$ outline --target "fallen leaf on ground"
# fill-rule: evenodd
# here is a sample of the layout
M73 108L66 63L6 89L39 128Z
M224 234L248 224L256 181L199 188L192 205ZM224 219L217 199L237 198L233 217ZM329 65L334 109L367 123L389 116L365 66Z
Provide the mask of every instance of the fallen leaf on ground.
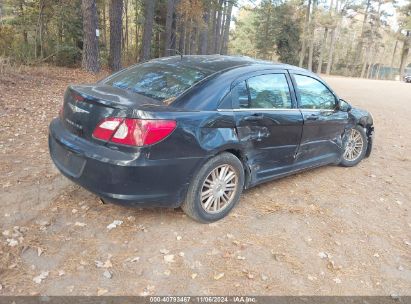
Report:
M97 295L100 296L101 296L107 293L109 291L107 289L99 288L97 290Z
M45 279L48 277L49 273L48 271L42 271L39 275L33 278L33 281L38 284L39 284Z
M7 239L6 241L8 245L8 246L13 247L17 246L18 245L18 241L14 239Z
M215 275L214 276L214 280L218 280L224 277L225 274L224 273L220 273Z
M96 267L99 268L111 268L112 266L112 264L110 260L108 258L104 263L101 261L96 260L95 263Z
M111 279L112 277L112 273L110 271L106 270L105 270L103 274L104 277L108 279Z
M313 281L317 280L317 278L315 276L309 275L307 276L308 280Z
M149 285L145 288L144 288L143 292L140 293L140 296L147 296L153 293L155 289L155 286L151 285Z
M164 259L165 263L171 263L175 262L174 259L174 255L164 255Z
M114 221L110 224L107 227L108 230L111 230L117 227L118 226L119 226L124 222L120 220L116 220Z

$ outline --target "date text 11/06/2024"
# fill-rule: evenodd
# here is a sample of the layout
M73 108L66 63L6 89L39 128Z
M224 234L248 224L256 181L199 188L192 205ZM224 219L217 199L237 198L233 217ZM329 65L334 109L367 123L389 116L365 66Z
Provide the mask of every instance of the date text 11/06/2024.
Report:
M150 303L257 303L256 297L240 296L233 296L229 297L223 296L214 296L206 297L208 296L193 297L185 296L187 297L181 296L182 297L174 296L161 296L157 297L150 297Z

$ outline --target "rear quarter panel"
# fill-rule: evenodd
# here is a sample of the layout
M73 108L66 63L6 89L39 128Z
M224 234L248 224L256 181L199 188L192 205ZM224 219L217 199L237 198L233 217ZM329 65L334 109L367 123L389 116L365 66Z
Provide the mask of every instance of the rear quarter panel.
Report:
M239 141L236 134L234 117L232 112L204 111L194 111L192 112L159 112L147 113L147 116L158 119L172 119L177 121L177 128L173 133L161 142L150 147L149 151L150 159L185 158L198 158L207 159L221 151L235 147Z

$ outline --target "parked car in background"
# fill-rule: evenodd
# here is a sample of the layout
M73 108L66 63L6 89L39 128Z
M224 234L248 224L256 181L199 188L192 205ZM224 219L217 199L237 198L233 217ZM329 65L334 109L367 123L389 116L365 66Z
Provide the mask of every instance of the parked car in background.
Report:
M404 77L404 81L407 83L411 83L411 74L406 74Z
M72 85L67 89L60 115L50 123L49 146L51 156L58 169L68 178L101 197L105 201L128 204L136 206L181 207L191 217L201 222L212 222L225 217L237 203L243 190L261 183L309 169L330 164L337 164L348 167L354 166L371 153L374 129L372 116L366 111L352 107L338 96L322 79L308 71L294 66L261 61L243 57L211 55L172 57L157 59L130 67L92 85Z

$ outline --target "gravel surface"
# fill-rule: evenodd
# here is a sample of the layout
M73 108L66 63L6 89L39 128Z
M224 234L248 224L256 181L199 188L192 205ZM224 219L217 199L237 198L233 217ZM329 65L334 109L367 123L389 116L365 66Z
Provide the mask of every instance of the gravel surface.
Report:
M97 197L72 183L57 172L48 156L47 137L48 122L59 112L65 87L70 83L94 81L102 76L92 77L78 70L55 68L36 68L0 76L0 233L0 295L136 295L165 294L204 295L208 294L293 295L410 295L411 289L411 167L410 163L411 115L411 85L400 82L333 77L326 78L335 91L354 105L370 110L374 116L376 137L372 156L353 168L328 166L264 184L245 192L239 204L226 219L210 225L198 224L187 217L178 209L141 209L102 204ZM115 228L106 227L117 220Z

